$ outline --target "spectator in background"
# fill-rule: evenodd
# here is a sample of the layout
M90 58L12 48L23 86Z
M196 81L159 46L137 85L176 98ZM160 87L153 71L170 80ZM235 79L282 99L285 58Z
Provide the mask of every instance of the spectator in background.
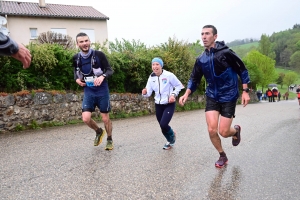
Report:
M274 97L272 92L270 88L268 88L268 91L267 89L266 94L268 98L269 102L274 102Z
M289 91L287 91L284 95L285 100L288 100L289 95Z
M278 91L278 96L277 94L278 100L279 101L280 101L281 95L280 91Z
M300 84L296 90L297 95L298 99L299 107L300 105Z
M258 90L256 93L258 100L260 101L262 97L262 91Z
M273 97L272 101L273 100L274 103L277 99L278 94L278 90L276 88L272 88Z
M267 96L266 93L262 93L262 100L266 100L265 101L267 100Z

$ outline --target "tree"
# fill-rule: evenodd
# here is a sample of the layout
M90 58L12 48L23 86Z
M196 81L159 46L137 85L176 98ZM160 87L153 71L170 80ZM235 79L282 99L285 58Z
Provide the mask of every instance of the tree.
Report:
M49 31L48 32L44 32L39 35L37 41L38 43L42 44L46 43L51 44L58 44L62 45L65 49L74 49L75 47L75 43L71 37L67 35L62 35L64 34Z
M295 24L293 27L293 29L299 29L300 28L300 24Z
M296 44L296 49L297 51L300 50L300 39Z
M201 45L200 40L198 40L194 43L188 44L189 47L192 54L196 57L200 55L204 50L204 47Z
M282 89L283 86L283 80L285 76L285 74L281 72L279 75L277 80L276 83L281 86Z
M280 54L280 62L283 66L284 67L288 67L288 66L290 59L290 58L292 54L292 50L288 48L284 49Z
M300 73L300 51L295 52L291 57L290 60L289 65L297 71L299 71Z
M299 50L300 50L299 48L300 42L299 43L300 39L300 29L298 29L298 32L293 33L290 38L287 42L287 46L293 53Z
M286 73L283 80L284 84L286 84L288 86L295 83L298 78L298 74L294 72L290 72Z
M254 51L249 52L247 56L244 58L245 62L250 63L255 66L259 69L259 73L261 73L261 76L259 76L259 80L257 80L257 84L262 87L262 92L264 88L265 87L270 83L274 82L277 78L278 76L275 70L275 60L271 59L271 58L262 54L256 50L252 50Z
M251 87L252 85L253 89L257 89L257 83L259 83L259 81L260 81L262 77L262 73L260 68L255 64L250 62L249 60L243 59L243 61L248 71L248 73L250 77L251 81Z
M272 45L268 36L264 34L261 36L261 40L259 41L259 45L258 50L260 53L273 59L276 57L275 53L272 49Z
M185 83L189 80L190 74L194 66L195 58L200 54L196 55L200 49L205 49L200 45L198 40L194 45L195 49L191 49L190 45L185 41L179 40L175 37L167 39L169 41L162 44L161 43L160 49L162 50L162 54L161 57L164 61L164 68L167 70L172 71L178 78L180 80L184 83Z
M275 33L274 32L270 38L270 42L271 40L273 47L274 52L275 50L276 57L275 59L278 64L280 61L280 54L288 47L287 45L287 41L289 41L292 35L289 31L280 31L282 32Z
M248 47L236 46L238 47L233 47L232 49L239 57L243 59L250 51L255 50L257 49L255 45L252 45Z

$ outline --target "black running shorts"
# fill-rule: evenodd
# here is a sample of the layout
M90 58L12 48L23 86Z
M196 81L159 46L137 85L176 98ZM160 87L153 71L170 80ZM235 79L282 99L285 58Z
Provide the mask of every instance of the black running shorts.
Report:
M205 112L214 110L219 112L223 117L230 118L235 117L235 113L236 103L238 101L229 102L225 102L223 103L217 102L213 99L211 98L206 96L206 105Z

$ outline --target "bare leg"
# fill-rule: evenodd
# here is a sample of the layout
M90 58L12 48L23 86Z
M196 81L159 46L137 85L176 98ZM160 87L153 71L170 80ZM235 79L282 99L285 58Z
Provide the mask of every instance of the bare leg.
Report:
M87 111L88 112L83 112L82 115L82 119L84 123L88 125L91 129L95 130L95 131L99 129L99 127L95 121L91 118L92 113Z
M220 123L219 120L219 112L217 111L210 111L206 112L206 120L207 122L209 135L212 143L217 150L219 152L223 152L223 149L221 144L221 140L218 134L218 129L220 135L225 138L229 137L233 137L236 139L237 139L234 135L236 134L236 130L232 127L231 126L233 119L234 118L228 118L221 116L220 117Z
M236 129L232 127L231 126L233 119L234 118L227 118L222 116L220 117L219 130L219 134L223 137L225 138L232 137L233 135L234 139L238 139L234 136L236 133Z
M112 136L112 123L109 117L109 113L101 113L102 120L104 124L106 132L107 132L107 136Z
M222 150L221 140L218 134L218 130L219 112L217 111L207 111L206 113L205 111L207 126L208 126L208 130L210 138L211 141L214 146L219 153L224 151Z

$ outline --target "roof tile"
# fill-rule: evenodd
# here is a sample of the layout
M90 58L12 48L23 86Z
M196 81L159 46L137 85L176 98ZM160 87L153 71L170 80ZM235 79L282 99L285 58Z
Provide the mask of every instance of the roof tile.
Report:
M92 7L90 6L63 5L61 4L52 4L46 3L46 7L40 7L38 3L25 2L7 1L0 1L0 14L3 15L11 15L28 16L51 17L74 18L97 19L104 19L108 20L110 18L103 14Z

